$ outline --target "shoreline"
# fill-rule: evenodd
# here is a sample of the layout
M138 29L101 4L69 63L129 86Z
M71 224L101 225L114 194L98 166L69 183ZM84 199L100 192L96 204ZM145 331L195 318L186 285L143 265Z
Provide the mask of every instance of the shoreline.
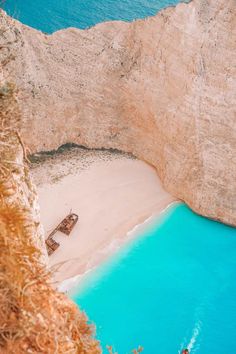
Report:
M77 148L50 158L33 166L31 173L38 190L39 202L41 209L41 217L46 237L54 228L71 210L79 215L79 221L69 237L59 232L55 235L55 239L60 245L59 249L49 257L49 267L53 274L52 281L54 287L60 287L67 280L71 283L71 279L80 277L87 272L100 264L124 244L131 239L135 229L151 218L160 215L175 199L164 190L154 168L147 164L124 154L115 154L102 151L87 151Z
M138 237L142 237L141 234L146 228L151 226L154 223L161 219L162 216L169 211L172 207L177 206L182 204L182 202L176 200L167 205L165 208L158 213L155 213L150 216L141 223L134 226L131 230L126 233L126 237L121 238L113 240L115 247L111 249L111 252L107 253L105 257L99 263L94 265L90 268L86 269L84 273L76 275L67 279L66 279L59 283L57 290L64 293L69 293L74 291L89 273L96 271L96 268L100 267L123 248L127 247L131 243ZM121 241L116 243L115 241Z

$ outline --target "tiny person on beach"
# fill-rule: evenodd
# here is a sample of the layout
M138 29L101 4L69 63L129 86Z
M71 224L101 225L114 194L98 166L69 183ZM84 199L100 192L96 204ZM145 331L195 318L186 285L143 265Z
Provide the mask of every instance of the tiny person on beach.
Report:
M187 349L183 349L182 352L182 354L189 354L189 350Z

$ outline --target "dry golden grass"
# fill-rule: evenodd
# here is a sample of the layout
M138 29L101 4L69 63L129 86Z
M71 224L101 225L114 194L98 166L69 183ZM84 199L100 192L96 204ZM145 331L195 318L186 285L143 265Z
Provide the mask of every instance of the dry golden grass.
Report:
M28 209L21 201L19 193L22 176L18 181L14 176L19 175L26 176L26 167L24 163L16 162L19 150L23 151L23 147L17 132L20 118L14 86L6 83L0 87L0 353L25 353L64 353L96 354L101 352L99 344L93 337L93 327L88 324L86 316L67 298L52 288L50 284L50 276L41 260L41 251L36 247L37 227L32 217L32 210Z

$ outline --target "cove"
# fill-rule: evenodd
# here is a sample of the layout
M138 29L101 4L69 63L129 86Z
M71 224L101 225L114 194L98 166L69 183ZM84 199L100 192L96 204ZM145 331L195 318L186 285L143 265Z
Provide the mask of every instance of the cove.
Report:
M57 30L69 27L74 27L84 29L92 26L98 23L107 21L116 20L132 21L139 18L143 18L154 15L162 9L168 6L177 4L180 0L98 0L39 0L35 1L29 0L5 0L1 6L6 10L8 14L19 20L23 23L37 29L47 33L51 33Z
M140 345L144 346L144 353L151 354L169 354L180 353L182 348L189 347L190 353L207 354L217 354L236 353L236 341L235 337L236 315L236 229L207 219L195 214L186 206L181 204L170 208L167 212L150 224L134 239L120 249L117 253L95 270L90 272L75 290L70 293L70 297L82 308L97 327L97 337L101 342L104 353L107 345L111 345L120 354L129 353Z

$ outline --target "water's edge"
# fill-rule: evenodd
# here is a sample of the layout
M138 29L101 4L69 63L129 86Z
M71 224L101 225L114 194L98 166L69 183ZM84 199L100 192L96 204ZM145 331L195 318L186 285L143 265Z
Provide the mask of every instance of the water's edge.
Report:
M154 213L150 216L143 222L134 226L131 230L127 232L126 236L118 239L113 240L110 244L106 246L106 249L109 250L101 263L89 267L83 274L79 274L73 277L66 279L60 283L59 283L57 287L58 291L71 295L75 292L78 293L78 287L82 284L86 277L87 277L99 267L108 262L110 262L113 257L122 250L131 245L137 238L142 237L143 231L151 227L158 222L163 222L166 216L169 212L174 210L178 205L185 204L179 201L174 201L159 213ZM93 264L92 260L90 263ZM91 260L93 257L91 255Z

